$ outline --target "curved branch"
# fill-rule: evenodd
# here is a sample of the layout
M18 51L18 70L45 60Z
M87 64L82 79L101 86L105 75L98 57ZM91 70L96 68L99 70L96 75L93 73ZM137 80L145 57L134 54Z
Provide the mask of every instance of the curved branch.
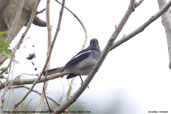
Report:
M74 12L72 12L69 8L65 6L64 8L72 14L78 21L81 25L83 29L85 34L85 38L82 48L84 48L86 44L88 37L87 31L83 23ZM58 0L54 0L61 5L62 5Z
M103 52L101 57L100 58L100 59L93 69L90 73L86 79L83 83L83 84L74 94L71 98L62 105L56 109L55 114L58 114L62 112L67 108L75 101L78 99L78 98L83 92L87 87L100 67L107 55L113 43L114 42L121 31L123 27L127 21L129 17L132 13L134 10L135 0L131 0L130 5L129 3L129 7L121 21L116 29L113 33L106 46Z

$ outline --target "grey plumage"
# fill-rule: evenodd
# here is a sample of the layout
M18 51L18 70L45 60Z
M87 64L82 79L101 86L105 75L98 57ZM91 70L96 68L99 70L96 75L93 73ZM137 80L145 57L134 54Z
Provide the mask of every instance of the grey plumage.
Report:
M90 44L87 48L82 50L68 61L65 66L61 69L60 68L61 72L65 72L68 73L67 79L72 78L78 75L87 75L89 74L91 70L97 62L101 55L100 46L99 48L98 40L96 39L91 39ZM52 69L45 71L44 75L48 75L56 73L58 69L58 73L59 71L59 69L55 68L53 69Z

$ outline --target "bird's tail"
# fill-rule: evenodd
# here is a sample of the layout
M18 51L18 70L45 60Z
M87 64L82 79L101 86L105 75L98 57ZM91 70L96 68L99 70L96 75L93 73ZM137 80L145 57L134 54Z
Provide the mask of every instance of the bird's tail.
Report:
M43 74L45 76L51 75L57 73L61 72L63 68L64 67L60 67L56 68L50 69L44 71Z

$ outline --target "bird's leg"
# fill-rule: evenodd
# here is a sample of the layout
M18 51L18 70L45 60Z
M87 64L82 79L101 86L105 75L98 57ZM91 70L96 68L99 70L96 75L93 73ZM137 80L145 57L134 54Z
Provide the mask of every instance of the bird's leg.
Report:
M81 86L83 84L83 80L80 74L79 77L80 77L82 84L81 82ZM88 88L90 87L88 86L87 86Z
M83 80L80 74L79 77L80 77L82 84L81 82L81 86L83 84Z

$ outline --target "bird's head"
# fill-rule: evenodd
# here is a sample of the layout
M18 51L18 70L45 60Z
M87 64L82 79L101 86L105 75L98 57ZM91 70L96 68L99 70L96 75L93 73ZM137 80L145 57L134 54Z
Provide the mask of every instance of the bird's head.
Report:
M95 39L91 39L90 42L90 47L93 48L100 49L99 46L98 40L94 38Z

